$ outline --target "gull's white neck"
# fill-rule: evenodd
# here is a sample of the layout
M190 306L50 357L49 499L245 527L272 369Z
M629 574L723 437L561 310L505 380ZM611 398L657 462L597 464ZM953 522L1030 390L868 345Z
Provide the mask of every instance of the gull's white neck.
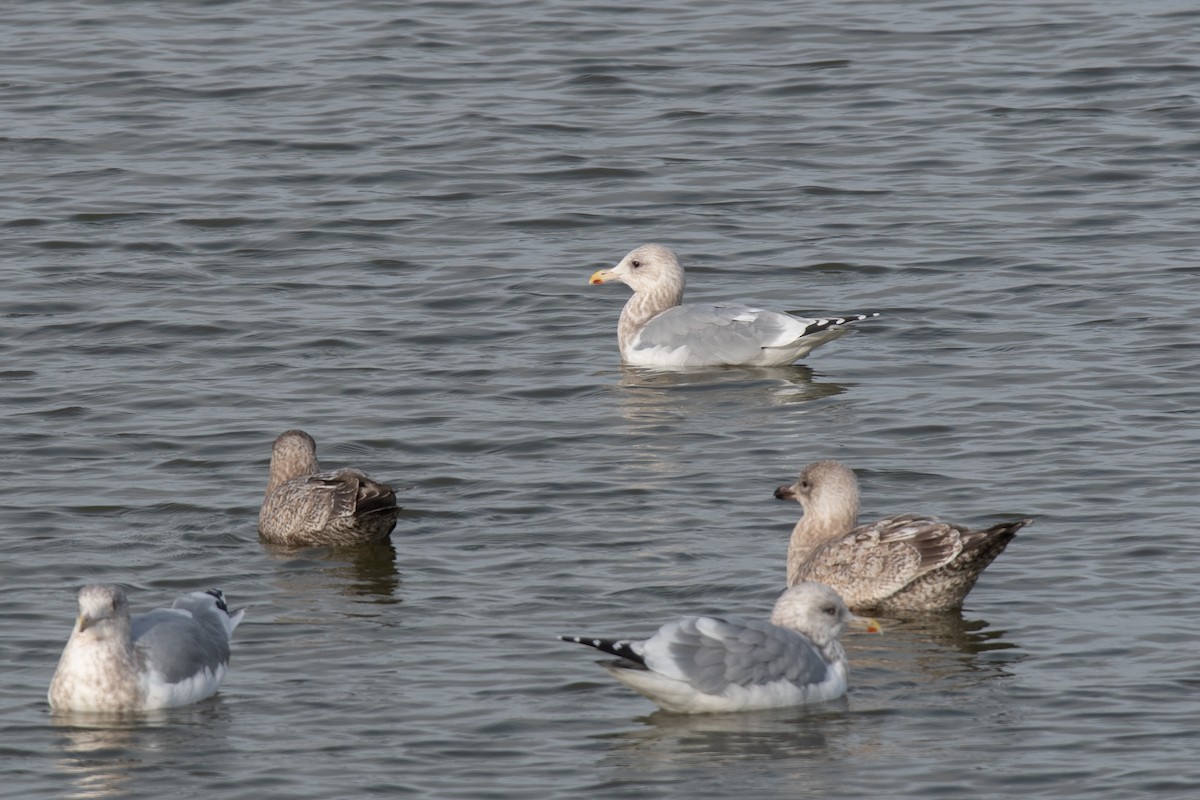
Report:
M840 641L834 640L818 646L822 656L826 662L831 665L836 665L840 662L845 663L845 653L844 648Z
M663 311L681 304L684 291L684 281L681 275L678 280L665 281L650 288L634 292L623 308L618 325L618 339L621 352L626 353L636 336L648 322Z

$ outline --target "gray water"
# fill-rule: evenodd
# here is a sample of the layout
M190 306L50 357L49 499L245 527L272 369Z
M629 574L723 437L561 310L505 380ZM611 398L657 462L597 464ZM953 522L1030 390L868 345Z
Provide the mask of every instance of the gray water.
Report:
M0 702L5 797L146 798L519 797L706 798L1183 797L1200 792L1200 737L1197 375L1200 13L1191 3L1059 3L707 2L655 9L633 2L75 2L15 5L1 21L0 492L4 537ZM604 676L591 652L554 640L557 633L640 636L685 613L765 614L782 584L786 538L800 507L772 500L772 489L818 458L839 458L859 470L866 517L917 509L977 525L1017 515L1037 518L983 576L959 616L886 621L883 636L849 636L852 689L846 701L809 709L690 718L667 715ZM248 610L221 694L199 705L123 722L51 716L44 694L74 616L74 589L86 582L122 583L138 610L211 585ZM674 246L689 269L689 298L740 298L806 313L883 312L791 369L651 372L620 367L614 334L624 286L587 287L587 275L648 240ZM355 465L401 488L404 509L391 546L360 551L276 551L258 543L255 524L273 436L294 426L314 434L326 466Z

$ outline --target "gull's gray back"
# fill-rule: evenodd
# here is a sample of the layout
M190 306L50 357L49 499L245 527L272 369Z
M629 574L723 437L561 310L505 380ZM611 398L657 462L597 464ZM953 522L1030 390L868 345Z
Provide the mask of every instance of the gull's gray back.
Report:
M756 357L764 347L777 346L797 336L802 327L782 314L762 310L738 303L696 303L669 308L651 319L640 332L636 340L636 348L655 347L675 348L686 344L693 352L727 363L739 363Z
M131 616L132 636L137 656L145 666L160 672L168 683L175 683L188 678L205 669L213 671L228 663L230 656L228 614L216 607L216 599L204 593L195 593L178 598L171 609L158 609Z
M819 651L807 637L768 622L735 617L689 617L663 626L644 646L646 665L652 670L687 681L701 691L710 694L721 694L729 685L754 686L785 680L800 686L822 682L828 677L829 667Z

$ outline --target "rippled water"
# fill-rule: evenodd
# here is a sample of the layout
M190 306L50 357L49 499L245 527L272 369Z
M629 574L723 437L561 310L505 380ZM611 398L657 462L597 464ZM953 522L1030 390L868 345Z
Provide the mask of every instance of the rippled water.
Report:
M1200 548L1196 535L1198 123L1195 7L1184 3L1098 4L707 3L657 10L636 4L300 2L60 3L19 5L0 26L4 253L0 302L0 503L4 506L2 740L7 796L320 798L371 795L450 797L1096 797L1185 796L1200 789L1200 708L1193 642ZM606 678L588 652L553 640L556 633L641 635L673 616L712 610L764 615L782 584L786 537L799 509L770 498L805 462L832 456L858 468L867 516L918 509L977 524L1019 513L1037 518L981 579L960 616L890 622L884 636L849 638L853 688L846 701L812 710L672 718ZM207 703L121 724L51 716L43 696L74 614L74 588L95 580L126 584L136 609L215 584L249 610L222 693ZM807 313L884 312L791 370L654 373L619 367L614 328L626 289L586 287L586 277L646 240L673 245L689 268L691 298L741 297ZM291 426L314 434L326 465L354 464L405 489L393 549L272 551L254 533L272 438Z

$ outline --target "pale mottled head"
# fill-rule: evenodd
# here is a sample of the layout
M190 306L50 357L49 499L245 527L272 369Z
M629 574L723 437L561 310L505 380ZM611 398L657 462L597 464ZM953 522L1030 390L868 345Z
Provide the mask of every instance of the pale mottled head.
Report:
M859 505L859 487L854 472L839 462L828 460L811 463L805 467L793 484L779 486L773 495L778 499L795 500L803 506L805 515L812 523L826 525L844 532L850 530L856 523Z
M280 485L294 478L319 472L319 466L316 455L316 442L310 435L301 430L289 430L279 435L274 442L272 449L268 494Z
M785 590L776 602L770 619L773 624L803 633L819 646L824 646L840 638L849 626L873 632L882 630L874 619L859 617L850 612L840 596L831 588L816 581L803 581Z
M664 293L674 298L682 298L685 282L684 272L674 252L665 246L654 244L645 244L631 251L613 269L597 270L588 281L594 285L618 280L629 286L635 293L644 291ZM674 299L677 305L680 299Z
M128 629L130 618L129 604L123 590L118 587L109 585L86 585L79 589L78 598L79 614L75 630L80 633L87 631L94 637L103 638Z

